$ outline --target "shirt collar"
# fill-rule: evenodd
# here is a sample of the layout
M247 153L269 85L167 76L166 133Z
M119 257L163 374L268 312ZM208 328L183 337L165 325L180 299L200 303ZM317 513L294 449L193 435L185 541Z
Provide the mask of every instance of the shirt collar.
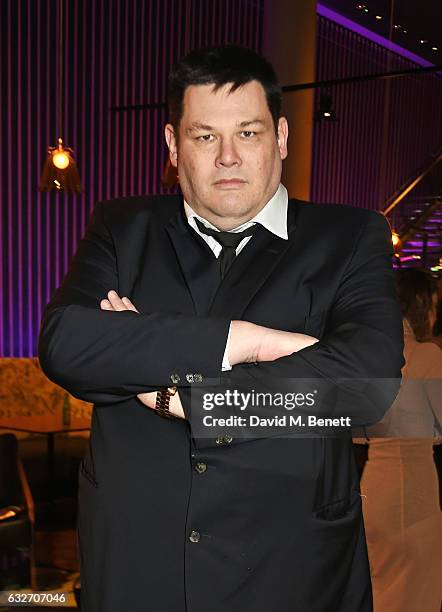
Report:
M288 241L287 222L288 198L287 189L280 183L278 188L274 195L260 211L257 215L248 221L230 231L234 232L241 231L254 223L259 223L272 233L277 236ZM189 223L195 217L212 229L218 230L215 226L195 212L188 203L184 199L184 210Z

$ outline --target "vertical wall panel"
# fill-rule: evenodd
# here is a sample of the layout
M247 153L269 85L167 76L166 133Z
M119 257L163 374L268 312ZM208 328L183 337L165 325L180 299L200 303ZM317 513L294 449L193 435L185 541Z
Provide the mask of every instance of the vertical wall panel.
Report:
M415 176L422 167L430 162L434 154L442 145L442 78L432 74L335 86L330 89L338 121L333 123L315 123L311 191L312 200L327 203L343 203L371 209L381 209L388 198L406 181ZM321 80L415 68L416 64L359 35L323 17L318 15L317 60L317 80ZM318 90L315 103L317 108L320 94Z
M166 193L160 181L167 156L162 129L167 117L166 108L114 112L109 109L119 105L165 102L169 69L178 58L193 47L228 42L240 43L257 49L261 38L261 1L251 0L1 0L0 6L0 214L1 261L0 266L0 356L31 356L36 354L36 341L43 308L65 274L70 259L85 228L95 202L120 196ZM58 49L57 40L57 16L62 1L65 16L63 33L65 41L62 136L66 145L74 149L84 189L81 195L60 193L40 194L37 189L47 147L55 145L58 137L57 118Z
M176 59L194 47L227 42L239 43L260 50L262 3L258 0L4 0L0 1L0 221L1 256L0 269L0 356L30 356L36 354L36 341L42 310L61 280L96 201L128 195L166 193L159 180L167 157L162 128L167 118L165 107L119 112L109 110L123 104L164 103L166 95L168 71ZM317 201L347 203L374 209L381 207L386 198L425 163L442 142L442 80L433 75L346 86L331 89L339 121L333 124L315 124L311 198ZM318 17L317 75L321 79L412 67L412 63L324 18ZM64 2L64 36L65 42L62 135L66 144L74 149L84 187L84 194L39 193L37 189L47 147L57 144L57 18L60 2Z

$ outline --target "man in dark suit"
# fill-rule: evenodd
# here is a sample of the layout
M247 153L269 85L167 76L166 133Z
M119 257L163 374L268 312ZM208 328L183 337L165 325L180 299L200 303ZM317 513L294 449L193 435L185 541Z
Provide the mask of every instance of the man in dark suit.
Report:
M395 295L391 267L391 237L387 222L379 213L343 206L324 206L290 199L280 181L282 162L287 154L288 125L281 113L281 91L272 68L261 56L240 47L228 46L191 52L171 72L169 92L170 123L164 128L171 164L177 168L184 201L178 196L125 198L98 205L64 281L46 309L40 337L39 357L46 374L78 397L94 403L90 447L80 466L78 527L81 558L82 610L93 612L367 612L373 608L358 481L349 428L341 436L235 438L227 427L218 427L208 436L195 435L194 418L199 413L190 395L210 378L249 390L263 381L314 379L340 388L335 403L322 413L349 414L353 425L370 424L381 418L394 397L396 386L380 393L367 391L371 386L339 385L341 379L398 379L403 362L401 317Z

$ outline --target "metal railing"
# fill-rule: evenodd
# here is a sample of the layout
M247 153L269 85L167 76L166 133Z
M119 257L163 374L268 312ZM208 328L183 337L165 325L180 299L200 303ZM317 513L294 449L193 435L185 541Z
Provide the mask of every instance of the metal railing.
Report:
M389 215L398 204L434 169L442 160L442 149L436 155L430 164L413 179L408 181L397 190L387 201L386 206L382 212L385 216Z

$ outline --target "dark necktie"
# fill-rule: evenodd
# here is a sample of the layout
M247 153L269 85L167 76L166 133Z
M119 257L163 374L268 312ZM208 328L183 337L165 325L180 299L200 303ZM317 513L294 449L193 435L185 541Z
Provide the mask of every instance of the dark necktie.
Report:
M258 228L257 224L240 232L217 231L207 227L195 217L195 221L201 233L211 236L222 246L222 249L219 258L220 276L222 280L236 257L236 249L240 243L245 237L253 235Z

